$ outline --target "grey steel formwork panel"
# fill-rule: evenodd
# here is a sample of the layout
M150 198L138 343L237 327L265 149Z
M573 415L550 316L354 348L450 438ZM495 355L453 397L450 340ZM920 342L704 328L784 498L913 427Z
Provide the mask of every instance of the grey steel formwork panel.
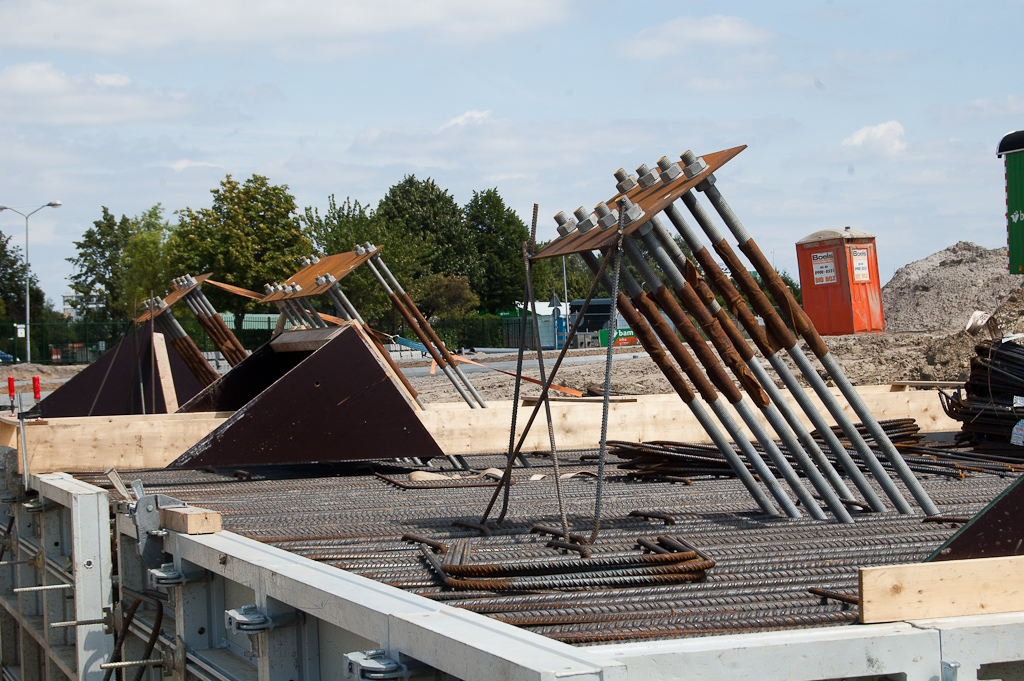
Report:
M19 563L0 567L0 604L6 612L5 623L16 626L18 632L5 632L0 641L5 674L26 681L33 679L77 679L81 681L100 681L105 673L98 666L108 660L113 649L113 637L105 633L103 624L53 628L52 623L102 620L112 605L112 567L110 549L109 502L106 490L78 481L63 472L30 477L30 486L39 493L35 500L19 498L7 503L15 519L7 560ZM67 584L71 587L48 591L13 592L13 588ZM42 552L42 560L33 565L26 563ZM17 651L9 650L10 645L17 645ZM10 669L17 662L17 670Z

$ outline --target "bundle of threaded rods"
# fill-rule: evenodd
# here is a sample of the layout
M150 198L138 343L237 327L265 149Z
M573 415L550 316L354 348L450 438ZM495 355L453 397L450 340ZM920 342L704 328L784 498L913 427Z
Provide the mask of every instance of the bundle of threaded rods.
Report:
M1024 447L1014 442L1013 430L1024 417L1024 399L1024 347L1014 342L986 341L975 346L976 355L970 362L970 373L963 390L958 390L952 395L942 392L942 405L947 414L963 424L955 440L959 445L970 446L985 452L1009 457L1017 461L1024 459ZM1015 439L1022 443L1023 432Z
M405 541L420 541L424 560L441 579L445 586L456 590L515 591L574 588L641 586L699 581L705 579L707 570L715 565L715 561L678 538L663 535L654 542L642 538L637 543L652 552L626 555L609 555L578 558L566 557L504 561L500 563L471 562L472 545L465 539L459 539L453 549L437 541L425 541L413 535L404 535Z
M613 454L628 461L617 466L633 478L690 483L692 477L703 476L733 477L735 473L714 445L701 443L657 442L636 443L618 441L609 443ZM939 443L931 443L927 446L920 444L919 428L913 418L880 421L890 439L898 448L910 469L917 473L959 478L983 472L1001 475L1015 475L1024 470L1024 466L1016 466L1000 457L985 456L954 450ZM778 443L779 448L789 457L789 453L783 443ZM821 439L816 430L812 435ZM759 448L758 443L751 443L755 448Z

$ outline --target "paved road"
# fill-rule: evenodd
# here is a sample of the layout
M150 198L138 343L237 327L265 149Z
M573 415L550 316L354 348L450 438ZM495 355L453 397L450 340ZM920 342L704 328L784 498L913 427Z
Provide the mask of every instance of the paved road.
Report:
M598 355L568 356L562 361L562 366L582 365L586 364L603 363L607 357L603 354ZM407 377L415 377L428 376L430 367L420 367L404 368L399 362L399 366ZM489 367L515 372L517 364L516 360L487 363ZM618 361L626 359L642 358L648 356L647 352L639 351L635 353L620 353L613 355L613 360ZM460 365L464 373L468 374L472 373L489 372L487 368L461 363ZM524 370L537 370L538 363L535 357L528 360L524 357ZM555 359L545 358L545 369L549 370L554 365ZM444 373L437 371L436 376L443 377Z

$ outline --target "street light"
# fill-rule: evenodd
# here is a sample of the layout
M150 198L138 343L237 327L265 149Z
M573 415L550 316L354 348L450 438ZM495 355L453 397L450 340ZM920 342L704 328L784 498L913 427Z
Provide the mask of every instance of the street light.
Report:
M13 208L5 206L0 206L0 211L9 210L18 214L25 218L25 274L26 278L25 287L25 301L26 305L25 316L26 322L25 326L26 338L26 362L31 364L30 325L30 288L29 265L29 225L28 221L30 216L46 207L58 207L62 205L62 201L52 201L26 214Z

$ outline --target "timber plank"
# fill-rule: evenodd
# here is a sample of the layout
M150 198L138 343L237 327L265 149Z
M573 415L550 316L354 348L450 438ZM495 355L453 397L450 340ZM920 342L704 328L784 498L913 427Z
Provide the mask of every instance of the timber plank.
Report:
M153 340L154 355L160 387L162 392L167 413L173 413L179 408L168 354L164 334L160 333L153 333Z
M921 619L1024 611L1024 556L1016 556L863 568L859 572L860 592L859 596L860 620L864 624Z
M190 506L180 508L163 508L159 509L161 527L173 531L190 535L211 534L222 530L222 518L220 513L203 508Z

